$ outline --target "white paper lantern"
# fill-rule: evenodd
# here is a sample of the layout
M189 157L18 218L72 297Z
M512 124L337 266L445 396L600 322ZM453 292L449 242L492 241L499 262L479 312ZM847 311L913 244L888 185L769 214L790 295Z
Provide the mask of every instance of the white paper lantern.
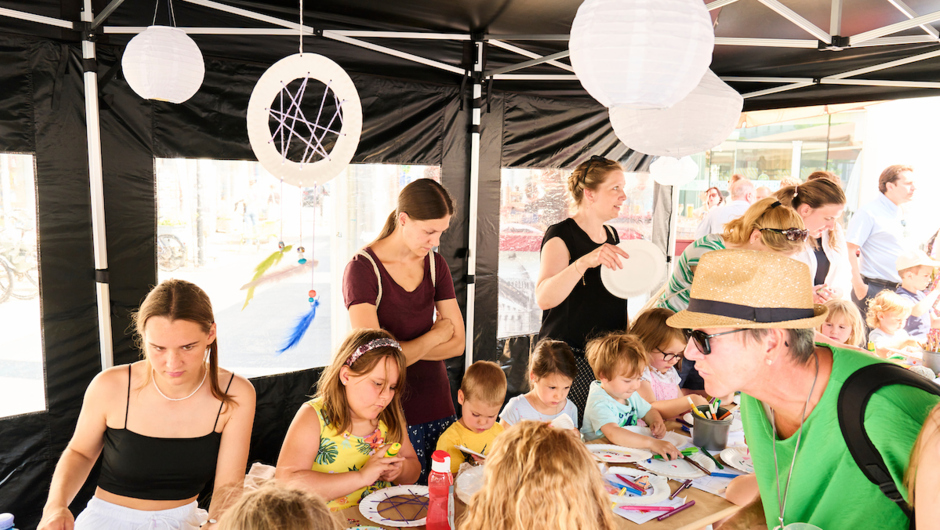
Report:
M628 148L650 155L674 157L679 158L711 149L725 141L734 130L738 122L743 105L743 97L709 70L703 77L698 87L685 98L670 108L658 109L638 109L623 107L609 108L610 121L617 136Z
M586 0L580 7L573 22L569 41L570 59L576 75L589 94L606 107L629 106L639 108L653 108L670 107L682 99L696 87L710 64L714 45L714 33L710 16L702 0Z
M684 157L680 159L669 157L660 157L650 165L650 174L656 183L661 185L676 186L681 186L687 184L695 179L699 171L698 165L689 157Z
M127 44L122 63L125 78L132 89L143 98L169 102L178 104L187 100L195 94L202 84L205 72L204 59L197 45L184 31L174 27L158 26L151 26L136 36Z

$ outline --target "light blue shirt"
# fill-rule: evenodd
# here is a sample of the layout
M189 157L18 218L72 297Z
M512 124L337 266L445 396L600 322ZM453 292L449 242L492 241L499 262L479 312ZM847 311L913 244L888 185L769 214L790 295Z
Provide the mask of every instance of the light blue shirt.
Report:
M608 394L601 386L600 380L591 383L585 410L583 425L580 430L586 441L590 441L602 437L601 427L612 422L620 427L637 425L639 419L643 418L651 410L651 405L640 396L638 392L634 392L627 400L627 404L622 404Z
M730 203L720 206L709 213L698 227L693 238L697 239L713 233L722 234L724 231L724 225L731 221L743 216L750 206L749 202L743 200L735 200Z
M866 277L898 282L902 281L896 269L896 258L906 250L902 209L880 193L876 199L860 208L850 220L846 233L847 242L857 245L861 248L860 263L861 274Z
M510 399L500 414L500 420L506 423L507 427L523 420L532 420L545 422L549 422L557 418L563 414L567 414L571 419L576 427L578 424L578 412L576 407L572 401L566 399L566 403L562 411L554 415L548 415L538 412L529 402L525 395L521 395Z

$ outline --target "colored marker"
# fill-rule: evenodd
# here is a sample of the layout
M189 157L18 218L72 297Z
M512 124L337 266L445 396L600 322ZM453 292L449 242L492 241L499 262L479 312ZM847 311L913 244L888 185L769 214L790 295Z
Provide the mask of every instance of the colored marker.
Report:
M659 522L673 515L694 505L696 500L692 500L656 518Z
M706 469L697 462L694 460L683 454L682 458L703 472L707 475L712 475L712 473Z
M617 507L622 510L647 511L663 511L665 512L672 511L675 509L672 507L658 506L641 506L626 505Z
M645 491L645 488L634 482L626 478L619 474L615 474L616 477L629 487L641 491Z
M735 478L739 476L741 476L729 473L711 472L711 476L715 477L728 478Z
M680 492L687 488L691 486L692 482L692 480L690 479L685 481L670 495L669 499L671 500L675 498Z
M715 463L719 470L720 469L724 469L724 466L709 452L703 447L701 449L702 453L706 455L708 457Z
M392 457L397 456L401 448L401 443L394 443L388 447L385 457Z

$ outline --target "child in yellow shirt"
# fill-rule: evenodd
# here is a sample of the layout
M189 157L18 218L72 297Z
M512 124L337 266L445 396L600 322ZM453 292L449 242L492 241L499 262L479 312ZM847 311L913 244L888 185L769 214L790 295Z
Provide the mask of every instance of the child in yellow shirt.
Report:
M443 432L438 441L436 449L450 453L451 472L456 474L462 462L473 462L481 459L472 455L463 453L457 446L461 446L484 455L491 449L493 440L503 431L503 426L495 422L504 401L507 388L507 381L505 375L497 363L486 361L478 361L471 365L464 375L458 395L458 401L462 407L461 417Z

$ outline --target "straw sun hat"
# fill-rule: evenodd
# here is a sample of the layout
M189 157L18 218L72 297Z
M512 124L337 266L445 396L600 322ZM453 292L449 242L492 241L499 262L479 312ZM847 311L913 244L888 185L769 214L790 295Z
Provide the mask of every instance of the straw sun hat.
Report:
M808 266L801 262L772 252L728 249L709 252L703 255L698 263L691 288L689 308L667 319L667 325L676 328L769 328L796 329L815 328L825 320L828 311L825 306L813 304L813 289Z

